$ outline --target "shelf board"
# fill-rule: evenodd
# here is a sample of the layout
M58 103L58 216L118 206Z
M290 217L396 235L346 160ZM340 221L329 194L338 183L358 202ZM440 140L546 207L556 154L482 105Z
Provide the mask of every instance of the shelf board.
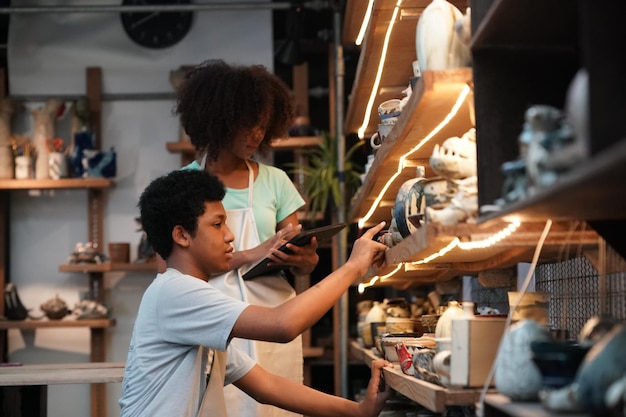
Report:
M467 96L455 116L441 130L435 130L446 118L454 106L463 90L472 80L472 73L470 67L461 69L438 71L426 71L418 81L411 97L393 128L379 149L362 185L353 198L351 204L350 219L356 221L365 216L377 197L385 187L388 180L395 176L392 183L385 192L383 198L376 206L374 213L364 225L372 226L383 220L389 221L397 192L404 182L416 177L416 165L428 166L435 144L440 144L448 138L454 136L461 136L472 127L470 112L471 95ZM434 173L427 168L426 177L433 177ZM401 168L401 160L404 156L405 162ZM429 137L432 131L437 132Z
M82 273L105 272L124 272L137 271L156 272L156 263L152 262L153 263L111 263L89 264L64 264L59 266L59 272Z
M497 48L506 49L514 53L519 53L519 49L537 49L541 50L552 49L575 49L578 43L577 8L568 0L533 0L522 2L511 0L495 0L477 29L472 39L471 48L474 51ZM537 10L542 10L538 14Z
M113 319L84 319L66 318L59 320L50 320L46 318L39 320L33 320L29 319L20 321L0 321L0 330L16 329L25 330L44 328L59 328L78 327L101 328L109 328L115 326L117 320Z
M591 417L591 414L585 413L574 413L568 412L567 414L549 411L543 407L540 403L528 401L524 402L516 402L512 401L507 397L503 395L494 393L486 394L484 405L484 417L500 417L504 416L515 417L525 417L529 416L538 417L560 417L566 415L570 417Z
M305 147L309 147L316 146L322 143L322 136L308 136L306 137L293 137L277 139L272 143L272 148L278 150L286 150L299 149ZM178 141L174 142L166 142L166 149L171 153L178 153L187 155L195 158L195 150L191 142L183 141Z
M447 388L421 380L403 373L397 364L392 368L383 368L383 374L385 382L389 387L430 410L438 413L445 412L447 406L460 405L472 405L479 401L481 393L481 389L461 389ZM364 349L356 341L351 341L350 348L355 357L361 360L366 364L371 367L372 361L379 359L370 349Z
M166 142L166 148L170 153L191 155L191 156L195 155L195 150L191 142L185 141L177 141L173 142Z
M314 358L323 356L325 350L324 347L315 347L309 346L311 347L303 347L303 358Z
M424 9L430 4L432 0L416 0L400 6L396 21L388 40L387 55L379 83L376 89L372 115L365 130L366 138L376 131L378 120L376 109L380 103L391 98L403 98L402 90L406 89L413 74L412 64L417 58L415 43L418 19ZM373 0L371 16L366 35L361 46L355 79L353 83L343 130L348 133L357 132L363 123L366 107L375 84L377 70L386 41L387 30L397 4L396 0ZM352 43L355 39L361 24L368 2L360 0L348 0L344 21L344 42ZM469 2L460 0L449 1L463 11Z
M0 190L17 190L40 189L67 189L108 188L113 186L114 182L108 178L70 178L66 179L23 179L19 180L11 179L4 179L0 180Z
M376 283L377 286L407 287L422 284L448 280L459 275L472 274L491 269L505 269L513 266L520 262L529 262L533 257L539 236L544 228L544 224L536 222L524 223L510 236L490 247L470 250L455 248L438 258L428 263L414 265L409 263L421 260L443 249L457 237L466 242L483 240L506 227L507 222L493 222L488 225L474 224L460 224L452 226L425 225L385 252L385 266L375 270L370 270L361 281L368 282L373 276L383 276L395 270L400 263L407 262L395 274ZM595 231L577 222L555 222L545 240L539 259L540 263L558 262L570 258L564 249L569 246L587 250L597 247L599 236Z
M615 190L621 190L626 176L626 137L618 143L594 156L565 175L554 185L544 189L532 196L504 207L498 211L479 216L479 222L484 223L496 219L508 219L512 217L520 218L524 221L544 221L549 218L553 220L565 220L584 219L589 221L596 220L621 220L626 212L626 201L617 194Z

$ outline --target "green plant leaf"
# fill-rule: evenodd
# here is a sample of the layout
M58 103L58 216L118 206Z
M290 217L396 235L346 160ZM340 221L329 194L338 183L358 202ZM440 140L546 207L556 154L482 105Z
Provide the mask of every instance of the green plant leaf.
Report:
M342 199L339 181L337 158L337 139L325 132L319 146L305 150L304 155L308 161L305 165L296 162L286 164L289 173L304 176L304 197L308 202L308 214L313 218L319 213L324 214L330 203L337 207ZM360 175L362 171L361 167L350 161L355 152L363 146L363 142L357 142L346 151L344 158L344 176L346 197L352 195L360 185Z

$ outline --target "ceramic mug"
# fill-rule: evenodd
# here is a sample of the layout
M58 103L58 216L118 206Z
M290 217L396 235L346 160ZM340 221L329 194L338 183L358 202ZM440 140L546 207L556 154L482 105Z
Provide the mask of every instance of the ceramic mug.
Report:
M383 142L392 130L394 126L393 124L379 124L377 132L372 135L370 139L370 144L371 148L375 150L381 147Z

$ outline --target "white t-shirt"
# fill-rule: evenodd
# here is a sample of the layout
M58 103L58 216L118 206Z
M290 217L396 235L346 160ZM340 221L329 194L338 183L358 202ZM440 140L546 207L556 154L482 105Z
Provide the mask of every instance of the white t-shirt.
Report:
M144 416L149 417L196 417L206 386L206 365L209 349L226 350L233 325L248 304L225 295L203 280L182 273L169 267L166 272L158 275L144 293L133 329L122 387L122 396L119 402L122 417ZM230 383L243 377L256 364L250 357L235 349L229 349L229 363L225 382Z

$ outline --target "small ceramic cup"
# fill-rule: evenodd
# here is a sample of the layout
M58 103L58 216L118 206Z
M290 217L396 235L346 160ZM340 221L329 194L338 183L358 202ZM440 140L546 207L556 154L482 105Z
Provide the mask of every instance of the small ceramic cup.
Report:
M397 121L397 117L401 114L400 107L401 99L391 99L383 102L378 106L378 113L382 123L385 124L393 124Z

